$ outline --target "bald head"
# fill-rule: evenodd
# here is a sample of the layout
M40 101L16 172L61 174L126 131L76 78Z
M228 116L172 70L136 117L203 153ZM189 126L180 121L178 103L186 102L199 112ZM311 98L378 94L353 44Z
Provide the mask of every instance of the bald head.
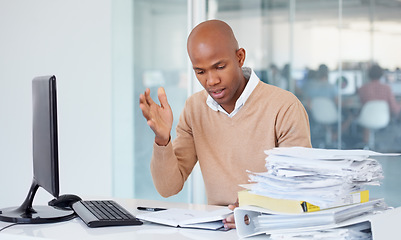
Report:
M188 53L191 59L191 61L196 50L200 50L206 46L210 48L219 49L223 49L227 51L234 52L239 49L238 43L230 26L226 23L222 21L218 20L210 20L201 23L194 28L190 34L188 38L187 47Z
M193 29L188 38L187 47L188 53L196 76L199 81L212 98L229 113L233 111L237 100L245 88L247 81L243 74L242 69L245 58L245 50L239 47L236 39L230 26L223 21L215 20L210 20L200 24Z

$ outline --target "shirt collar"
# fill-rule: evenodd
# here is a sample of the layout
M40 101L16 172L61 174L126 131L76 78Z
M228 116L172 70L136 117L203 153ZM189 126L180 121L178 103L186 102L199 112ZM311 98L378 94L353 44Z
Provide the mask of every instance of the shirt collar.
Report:
M234 110L229 114L209 95L208 96L206 102L209 107L213 110L216 111L220 111L224 113L229 117L233 117L245 103L253 91L256 87L260 80L259 79L251 68L245 67L242 68L242 69L244 77L248 79L248 83L246 85L244 90L238 99L237 99Z

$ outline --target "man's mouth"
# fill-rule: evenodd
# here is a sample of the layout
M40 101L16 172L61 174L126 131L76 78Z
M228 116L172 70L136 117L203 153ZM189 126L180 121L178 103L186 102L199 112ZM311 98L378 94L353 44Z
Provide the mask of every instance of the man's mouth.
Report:
M224 97L225 89L220 89L216 90L211 90L209 91L211 95L214 99L218 99Z

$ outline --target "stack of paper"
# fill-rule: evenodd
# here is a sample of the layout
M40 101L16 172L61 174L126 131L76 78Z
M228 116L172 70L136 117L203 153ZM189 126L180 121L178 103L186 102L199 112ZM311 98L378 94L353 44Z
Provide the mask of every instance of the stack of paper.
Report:
M338 205L351 193L364 190L366 185L380 185L380 181L383 177L382 167L378 161L368 157L373 156L383 155L372 151L356 150L332 150L294 147L292 148L277 148L265 151L268 156L266 158L266 164L267 172L258 173L250 172L249 179L254 183L243 187L248 189L253 193L264 196L281 199L302 200L322 208L326 208Z
M291 148L277 148L265 151L266 155L266 172L257 173L249 171L250 184L240 185L248 190L238 192L240 207L235 209L234 214L238 234L241 238L264 233L269 234L275 239L354 239L359 237L363 238L371 235L362 230L369 230L370 226L361 223L371 221L371 216L385 212L389 209L383 199L369 199L368 191L364 188L368 185L379 185L384 176L380 162L370 157L375 156L395 156L400 154L383 154L371 151L359 150L332 150L295 147ZM358 227L349 228L349 226L359 224Z

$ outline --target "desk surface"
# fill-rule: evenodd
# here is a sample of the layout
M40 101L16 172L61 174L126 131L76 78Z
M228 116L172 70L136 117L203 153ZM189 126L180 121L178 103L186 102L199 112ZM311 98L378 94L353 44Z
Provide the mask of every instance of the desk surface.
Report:
M196 240L201 239L239 239L236 230L222 231L216 231L196 229L178 228L166 226L146 222L142 225L132 226L93 228L88 227L78 218L69 221L51 224L23 224L11 226L0 232L0 240L61 240L82 239L89 240L93 239L100 240L104 239L123 240L127 239L131 240L140 239L153 239L157 240L161 239L166 240L172 239L176 240L185 239L192 239ZM371 217L372 230L374 239L394 239L393 236L399 236L399 221L401 214L401 208L397 208L393 211L389 211L385 214L376 214ZM215 210L222 207L207 205L200 205L147 200L123 199L114 199L133 214L137 215L139 212L136 208L140 206L172 208L179 208L203 210ZM250 239L270 239L267 235L257 235ZM0 222L0 229L11 224L7 222Z
M12 226L0 232L0 239L5 240L14 240L51 239L55 240L86 239L107 240L112 239L116 240L123 239L128 239L132 240L137 239L172 239L176 240L183 239L238 239L236 230L222 231L215 231L196 229L175 228L146 222L142 225L136 226L110 227L98 228L89 228L78 218L65 222L49 224L40 224L36 225L30 224L22 224ZM204 210L210 210L219 208L218 206L177 203L148 200L122 199L115 200L136 216L139 212L136 208L140 206L172 208L182 208ZM0 229L12 223L0 222Z

